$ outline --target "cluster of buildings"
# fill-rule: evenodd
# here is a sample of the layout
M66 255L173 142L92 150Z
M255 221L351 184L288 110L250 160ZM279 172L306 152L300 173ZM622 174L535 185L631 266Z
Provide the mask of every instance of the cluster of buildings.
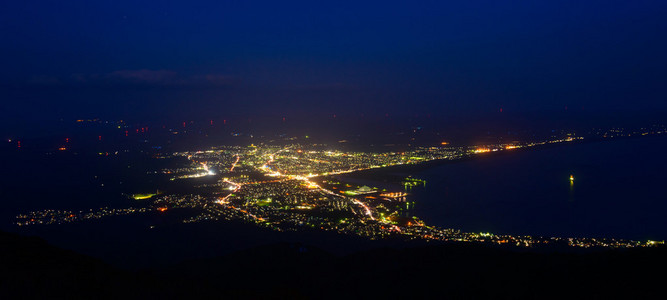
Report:
M39 211L17 216L17 225L58 224L136 213L165 213L172 210L187 209L194 212L183 218L183 223L229 220L240 220L281 231L304 230L320 230L367 237L371 239L400 238L415 240L504 244L529 247L538 245L555 244L582 247L625 247L652 246L657 242L643 242L609 239L575 238L548 238L524 236L498 235L487 233L468 233L453 229L439 228L428 225L409 213L410 208L409 194L404 191L383 190L366 186L355 186L338 182L332 175L368 169L436 160L450 160L489 152L502 151L545 144L575 141L577 136L537 143L488 145L472 147L420 147L409 151L380 153L331 151L297 144L285 146L253 145L246 147L222 147L205 151L179 152L159 158L174 158L181 164L161 171L173 180L191 180L200 193L152 195L137 201L137 208L112 209L106 208L79 212L50 210ZM403 182L406 191L427 184L422 179L407 177ZM214 183L198 184L196 178L206 176L217 178Z

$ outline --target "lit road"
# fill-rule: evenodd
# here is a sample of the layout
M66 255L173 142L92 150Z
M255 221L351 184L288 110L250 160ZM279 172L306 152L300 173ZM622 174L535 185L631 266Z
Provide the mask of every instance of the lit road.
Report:
M236 165L239 162L240 158L240 157L237 153L236 158L235 162L232 165L230 169L230 172L234 172L233 171Z

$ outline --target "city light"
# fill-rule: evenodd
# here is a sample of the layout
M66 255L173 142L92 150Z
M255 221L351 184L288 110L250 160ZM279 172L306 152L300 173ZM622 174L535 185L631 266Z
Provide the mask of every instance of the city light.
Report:
M403 216L401 212L413 210L416 204L408 191L425 187L427 182L419 178L407 177L398 183L406 190L390 190L338 182L335 175L405 164L416 164L437 160L457 160L477 154L523 147L531 147L563 142L568 139L555 139L540 142L486 145L481 147L418 147L402 152L349 152L327 149L307 149L304 145L233 147L222 147L217 150L174 152L169 156L185 158L186 166L161 169L161 173L194 183L202 177L218 177L214 183L196 183L202 188L215 188L220 196L204 196L197 194L135 194L131 196L143 207L119 209L102 208L88 211L44 210L17 216L17 225L22 226L41 224L61 224L112 216L187 208L200 213L184 219L184 223L224 220L241 220L280 231L300 230L306 227L377 239L400 237L408 239L508 244L529 247L541 244L562 244L575 247L609 247L620 248L654 246L658 242L642 242L617 239L561 238L544 238L486 233L468 233L453 229L430 226L415 216ZM574 176L570 174L570 182L574 182Z

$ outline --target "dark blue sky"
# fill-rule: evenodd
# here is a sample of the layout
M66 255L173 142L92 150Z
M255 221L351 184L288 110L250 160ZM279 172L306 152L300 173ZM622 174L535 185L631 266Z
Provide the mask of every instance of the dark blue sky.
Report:
M446 1L150 1L21 1L3 1L0 5L0 93L5 119L53 117L154 118L182 118L253 114L296 115L306 113L471 114L497 111L501 107L507 111L559 110L565 108L636 110L666 109L667 49L667 1L648 1Z

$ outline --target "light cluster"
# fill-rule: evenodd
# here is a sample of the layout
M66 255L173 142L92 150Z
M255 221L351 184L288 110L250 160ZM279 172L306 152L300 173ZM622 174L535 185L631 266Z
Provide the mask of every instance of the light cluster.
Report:
M192 184L203 191L199 194L165 194L135 195L139 208L112 209L106 208L79 212L50 210L39 211L17 216L16 225L57 224L137 213L163 213L177 209L189 209L195 212L193 216L185 217L183 223L224 220L240 220L281 231L306 230L323 230L378 239L393 237L415 240L489 243L531 247L538 245L554 244L581 247L621 247L654 246L660 243L654 241L642 242L613 239L575 238L550 238L462 232L458 230L430 226L409 213L414 204L410 199L409 190L428 184L423 179L408 177L401 182L405 190L389 190L340 182L331 175L405 164L413 164L436 160L451 160L488 153L578 140L582 137L570 136L538 142L484 145L472 147L418 147L408 151L379 153L367 152L347 152L324 149L320 146L294 144L285 146L262 145L245 147L222 147L205 151L179 152L158 158L181 158L185 165L164 169L154 173L170 174L172 180L190 180L195 183L198 177L212 176L218 179L213 183Z

